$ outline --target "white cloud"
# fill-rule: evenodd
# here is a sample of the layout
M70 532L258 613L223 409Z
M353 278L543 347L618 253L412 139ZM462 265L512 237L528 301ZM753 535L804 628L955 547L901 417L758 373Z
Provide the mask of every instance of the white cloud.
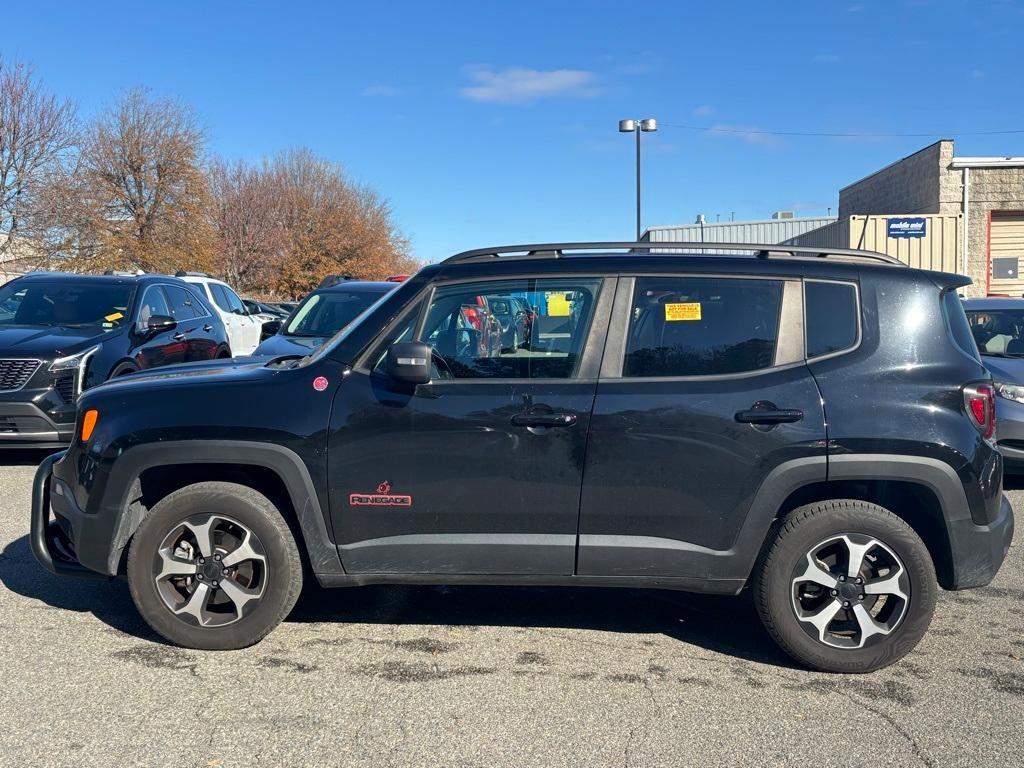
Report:
M709 105L701 105L692 110L693 115L697 117L708 117L714 114L715 111L713 107Z
M566 69L550 70L537 70L522 68L509 68L498 70L482 67L469 69L469 76L475 84L461 88L459 92L463 97L479 102L525 103L539 99L559 96L586 97L596 95L596 75L591 71Z
M363 89L362 94L365 96L388 97L401 95L405 90L396 86L381 84L372 84Z

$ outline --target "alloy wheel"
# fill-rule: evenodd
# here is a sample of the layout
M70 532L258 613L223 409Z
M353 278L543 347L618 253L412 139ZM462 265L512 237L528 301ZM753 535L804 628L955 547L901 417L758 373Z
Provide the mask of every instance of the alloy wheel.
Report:
M218 627L234 623L252 611L263 596L267 582L267 557L263 545L253 531L232 518L216 514L193 515L180 523L165 536L154 557L153 576L157 590L166 607L173 613L189 623L205 627Z
M907 569L893 550L878 539L865 534L842 534L830 538L812 547L793 571L791 579L792 604L801 628L815 640L835 648L858 649L892 633L903 620L910 602L910 585Z

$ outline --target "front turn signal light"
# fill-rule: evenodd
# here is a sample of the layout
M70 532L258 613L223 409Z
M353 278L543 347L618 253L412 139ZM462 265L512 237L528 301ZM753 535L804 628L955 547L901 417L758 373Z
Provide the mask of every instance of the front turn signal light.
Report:
M81 440L86 443L90 438L95 428L99 414L94 408L86 411L83 417L81 431Z

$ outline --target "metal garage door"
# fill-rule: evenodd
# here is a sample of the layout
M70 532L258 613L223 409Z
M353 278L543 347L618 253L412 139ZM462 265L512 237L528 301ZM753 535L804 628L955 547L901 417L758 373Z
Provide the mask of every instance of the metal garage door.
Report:
M1006 294L1013 296L1024 296L1024 212L993 212L990 227L990 264L992 273L989 293Z

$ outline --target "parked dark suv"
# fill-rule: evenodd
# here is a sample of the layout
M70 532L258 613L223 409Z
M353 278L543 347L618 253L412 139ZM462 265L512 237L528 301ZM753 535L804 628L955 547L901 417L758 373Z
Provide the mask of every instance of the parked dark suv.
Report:
M308 357L187 366L112 381L81 396L75 443L39 467L33 494L32 545L37 558L54 572L126 576L135 604L150 626L174 643L209 650L255 644L290 613L306 571L326 587L392 583L592 585L653 587L733 595L749 586L767 630L791 656L817 669L860 673L890 664L914 648L929 624L938 591L987 585L1003 561L1013 533L1012 512L1002 493L1002 462L994 446L994 397L956 293L966 277L911 269L881 254L752 245L620 243L528 246L467 252L423 269ZM461 344L463 307L514 296L537 312L528 339L517 347Z
M73 439L76 398L82 391L115 376L172 363L197 361L231 356L223 325L188 285L178 279L157 275L111 275L98 276L58 273L33 273L0 286L0 447L64 447Z

